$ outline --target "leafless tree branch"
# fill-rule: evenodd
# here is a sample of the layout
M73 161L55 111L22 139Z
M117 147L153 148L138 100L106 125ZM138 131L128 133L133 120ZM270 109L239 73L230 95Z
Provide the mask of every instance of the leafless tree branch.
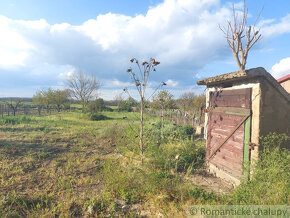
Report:
M220 30L224 33L227 42L231 49L237 64L240 70L245 70L249 50L260 40L261 36L260 31L256 31L255 26L262 12L263 8L260 11L253 25L248 27L247 20L248 10L246 7L245 0L244 1L243 14L241 19L239 22L239 17L234 5L234 3L232 7L233 19L233 24L231 21L227 21L227 27L222 27L219 25Z

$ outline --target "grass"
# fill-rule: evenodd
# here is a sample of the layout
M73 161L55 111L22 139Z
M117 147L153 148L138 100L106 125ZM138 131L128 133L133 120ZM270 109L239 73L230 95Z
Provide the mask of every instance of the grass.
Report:
M155 118L146 117L145 133L146 137L146 155L144 166L140 166L138 146L138 117L135 113L123 112L105 112L101 114L109 119L92 121L88 115L77 112L68 112L46 116L21 116L0 118L0 217L71 217L88 215L101 217L110 216L122 216L125 212L116 206L115 199L122 200L128 204L133 205L144 211L150 211L151 215L160 213L170 217L183 217L187 206L197 204L289 204L289 151L278 148L273 150L266 150L257 166L257 170L250 182L246 182L229 195L218 195L204 190L183 179L183 175L189 175L198 169L203 167L203 158L205 153L203 141L196 142L191 138L192 130L188 127L180 127L165 123L165 127L161 130L159 121ZM137 212L130 209L131 216L136 216ZM92 214L88 214L88 208L92 208Z

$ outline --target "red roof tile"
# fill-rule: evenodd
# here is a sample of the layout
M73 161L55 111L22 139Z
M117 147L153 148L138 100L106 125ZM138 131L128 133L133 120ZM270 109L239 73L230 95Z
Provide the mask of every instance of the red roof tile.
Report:
M277 79L277 83L278 82L280 83L285 81L289 79L290 79L290 74L287 75L281 78Z

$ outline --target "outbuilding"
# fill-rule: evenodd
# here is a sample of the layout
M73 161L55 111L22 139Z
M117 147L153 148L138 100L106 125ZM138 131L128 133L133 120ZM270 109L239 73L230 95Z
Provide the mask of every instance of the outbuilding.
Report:
M218 176L238 185L245 174L245 166L252 166L254 162L258 159L259 149L259 137L267 134L271 132L284 133L290 135L290 94L263 68L259 67L243 71L238 71L204 79L197 82L198 85L206 85L206 108L205 125L206 151L206 157L210 171Z
M281 86L289 93L290 93L290 74L287 75L277 80L278 84L279 82Z

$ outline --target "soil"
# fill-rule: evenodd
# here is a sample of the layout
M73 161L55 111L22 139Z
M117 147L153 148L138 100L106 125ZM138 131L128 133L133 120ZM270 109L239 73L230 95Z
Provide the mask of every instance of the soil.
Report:
M206 169L203 169L188 176L184 176L184 180L185 180L209 192L211 192L215 193L219 195L224 194L230 194L234 188L234 186L230 183L207 172Z

